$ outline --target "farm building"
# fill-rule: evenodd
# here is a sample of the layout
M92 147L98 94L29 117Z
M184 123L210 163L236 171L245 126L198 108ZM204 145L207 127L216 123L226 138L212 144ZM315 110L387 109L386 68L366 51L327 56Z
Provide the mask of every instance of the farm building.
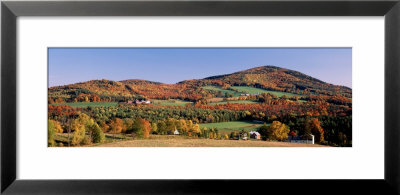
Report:
M146 100L136 100L132 102L135 104L149 104L152 103L148 100L144 101Z
M243 133L242 138L242 140L248 140L247 133Z
M314 137L315 136L311 134L308 136L288 136L287 142L296 143L297 143L314 144L315 142Z
M255 139L261 139L261 136L259 132L254 131L250 131L250 138Z

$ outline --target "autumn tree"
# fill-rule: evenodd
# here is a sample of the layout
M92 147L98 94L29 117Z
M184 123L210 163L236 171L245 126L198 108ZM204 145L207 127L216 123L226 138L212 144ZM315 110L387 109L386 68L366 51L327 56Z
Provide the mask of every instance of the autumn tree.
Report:
M54 137L56 132L56 128L54 124L51 120L48 120L48 146L51 147L55 146L55 142L56 144Z
M109 130L114 134L114 138L117 133L121 133L123 128L124 128L123 120L119 118L113 118L115 119L111 121L110 125L111 129Z
M139 118L136 118L133 124L133 133L132 131L133 136L140 138L148 138L151 130L151 126L149 122L147 120L137 117Z
M49 120L49 123L53 123L54 129L55 129L55 133L63 133L63 130L59 122L54 120Z
M288 134L290 131L289 126L286 125L278 121L273 121L271 125L269 126L267 131L268 133L268 138L274 140L282 141L287 139L288 138Z
M151 133L153 134L157 134L158 128L157 123L151 123Z
M176 129L175 120L176 119L170 118L169 117L165 123L166 125L166 130L168 134L173 134L174 130Z
M151 129L151 124L149 123L150 122L144 119L142 119L143 127L143 137L145 138L149 138L149 136Z
M191 126L193 127L189 130L192 130L190 131L196 134L199 134L201 132L200 127L201 126L197 123Z
M267 131L269 130L267 125L264 123L258 130L258 131L262 137L262 139L267 140L269 138L269 134L271 134Z
M91 119L87 122L86 126L86 130L89 134L89 138L92 143L103 143L105 140L105 136L102 130L96 122L92 119Z
M78 118L72 121L72 128L74 131L72 140L71 144L74 145L79 145L84 141L86 133L86 125L90 118L89 116L83 113L81 113L78 117Z
M107 125L103 120L100 124L100 126L102 130L105 134L106 131L107 133L108 131L110 127L111 126Z
M295 131L290 131L289 135L292 137L296 137L297 135Z
M125 132L130 131L132 130L134 121L130 118L126 118L122 121L124 121L124 125L122 129L122 133L127 133Z
M305 131L307 132L311 132L311 134L313 134L315 138L315 142L318 143L320 143L324 141L324 131L318 118L307 118L305 124Z
M161 121L157 123L157 130L159 134L164 135L167 133L166 126L165 122L163 121Z

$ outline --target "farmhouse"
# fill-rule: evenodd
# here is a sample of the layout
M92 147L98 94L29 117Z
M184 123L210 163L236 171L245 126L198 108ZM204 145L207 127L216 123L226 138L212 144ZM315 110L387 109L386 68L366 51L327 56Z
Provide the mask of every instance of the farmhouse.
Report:
M250 131L250 138L255 139L261 139L261 136L259 132L254 131Z

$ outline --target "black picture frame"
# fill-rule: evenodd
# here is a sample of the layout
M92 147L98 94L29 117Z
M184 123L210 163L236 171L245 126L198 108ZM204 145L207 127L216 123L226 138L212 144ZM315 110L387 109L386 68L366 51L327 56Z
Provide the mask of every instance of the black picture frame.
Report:
M184 0L162 1L105 1L1 1L1 8L1 154L1 192L5 194L256 194L260 193L301 194L400 194L400 155L400 119L400 51L400 5L399 0L347 0L335 1L313 0L296 0L224 1L220 0L212 1L190 1ZM383 180L24 180L16 179L16 153L17 77L16 43L17 21L18 16L385 16L385 141L385 174ZM268 168L261 165L257 165L261 168Z

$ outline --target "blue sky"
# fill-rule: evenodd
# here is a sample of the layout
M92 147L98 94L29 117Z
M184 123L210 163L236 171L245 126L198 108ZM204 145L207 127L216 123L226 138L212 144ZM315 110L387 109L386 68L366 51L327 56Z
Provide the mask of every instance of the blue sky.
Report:
M105 79L117 81L129 79L141 79L171 84L181 81L191 79L199 79L211 76L231 73L255 67L267 65L272 65L298 71L332 84L343 85L352 88L352 52L351 48L49 48L49 86L56 86L97 79Z

